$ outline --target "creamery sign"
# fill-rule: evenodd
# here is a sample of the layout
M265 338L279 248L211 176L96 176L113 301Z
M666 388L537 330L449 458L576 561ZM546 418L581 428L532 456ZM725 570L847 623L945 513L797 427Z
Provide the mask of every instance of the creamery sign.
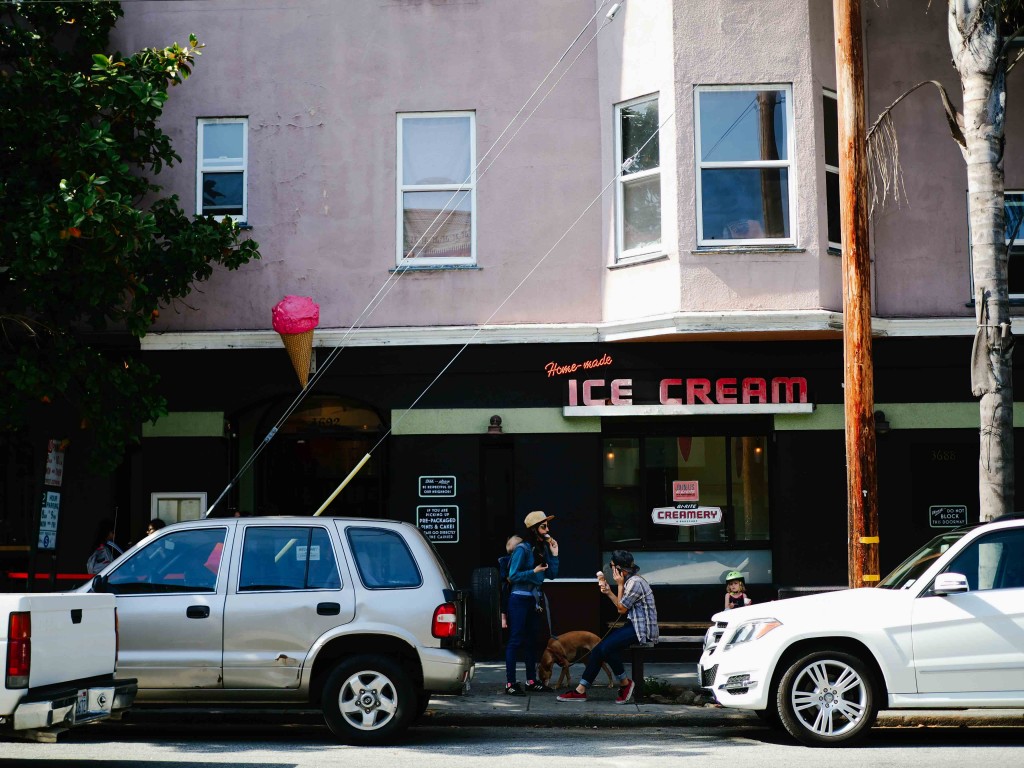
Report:
M657 402L635 402L634 390L653 391L652 382L636 381L632 378L565 378L567 390L564 411L565 416L689 415L740 413L810 413L815 406L808 401L808 386L806 378L795 376L757 377L739 377L669 377L657 381Z

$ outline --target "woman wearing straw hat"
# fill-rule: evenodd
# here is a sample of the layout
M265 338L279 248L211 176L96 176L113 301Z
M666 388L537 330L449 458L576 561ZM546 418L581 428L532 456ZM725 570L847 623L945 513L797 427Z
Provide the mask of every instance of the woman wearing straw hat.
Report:
M528 692L551 692L551 688L536 680L536 666L538 621L541 609L540 589L545 578L555 579L558 569L558 543L549 534L549 523L555 516L532 510L524 519L525 531L522 542L513 550L508 577L511 587L508 609L508 619L510 635L506 650L506 694L521 696ZM516 680L516 661L521 647L525 665L526 686Z

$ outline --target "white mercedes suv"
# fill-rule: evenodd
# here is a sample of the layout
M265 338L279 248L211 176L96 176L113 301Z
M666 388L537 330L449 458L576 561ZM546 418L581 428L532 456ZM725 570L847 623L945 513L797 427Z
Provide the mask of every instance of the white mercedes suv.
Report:
M795 739L809 746L839 746L851 743L868 731L879 709L1024 708L1024 516L1015 515L942 533L912 555L875 588L841 590L738 608L715 614L698 668L701 685L711 690L723 706L752 710L769 723L782 725Z

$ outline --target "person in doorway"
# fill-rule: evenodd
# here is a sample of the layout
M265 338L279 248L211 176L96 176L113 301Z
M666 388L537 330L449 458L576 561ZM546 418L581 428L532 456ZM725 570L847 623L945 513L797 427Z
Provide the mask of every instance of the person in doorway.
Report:
M649 584L641 577L631 552L624 550L615 550L612 554L610 567L617 588L613 591L606 579L598 578L600 592L610 598L620 615L626 614L625 624L610 631L602 641L591 650L586 667L576 688L557 697L559 702L582 702L587 700L587 689L596 678L605 661L620 684L616 704L627 704L632 698L636 683L625 674L621 651L631 645L638 643L656 643L659 638L657 613L653 594Z
M161 518L153 518L149 523L146 530L146 535L147 537L152 535L167 525Z
M87 560L86 571L90 574L97 574L121 555L124 550L115 542L115 526L112 520L104 519L98 524L96 535L94 539L94 548Z
M738 571L730 571L726 576L726 589L724 607L727 610L752 604L752 600L748 597L745 591L745 580L743 574Z
M531 692L552 692L551 688L536 679L538 628L543 606L541 587L545 578L553 579L558 575L559 549L557 541L551 536L549 522L555 518L540 511L532 511L524 519L525 531L521 542L512 550L508 580L511 587L508 606L508 622L510 635L506 650L506 694L519 696ZM525 686L516 680L516 663L521 648L527 677Z

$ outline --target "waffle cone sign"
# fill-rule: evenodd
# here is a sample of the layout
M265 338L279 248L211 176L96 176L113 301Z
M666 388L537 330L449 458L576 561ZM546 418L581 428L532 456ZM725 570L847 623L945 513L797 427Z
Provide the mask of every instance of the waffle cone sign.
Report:
M307 386L309 374L314 330L299 333L280 334L293 366L303 389Z

